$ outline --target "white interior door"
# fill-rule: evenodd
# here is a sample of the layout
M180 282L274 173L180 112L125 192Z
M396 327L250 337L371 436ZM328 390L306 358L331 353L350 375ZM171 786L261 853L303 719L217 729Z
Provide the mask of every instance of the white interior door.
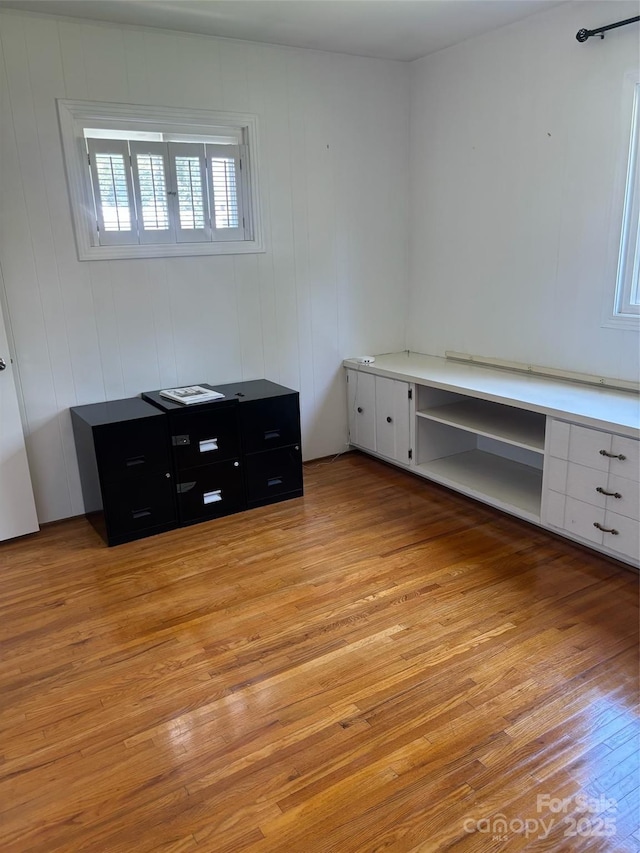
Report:
M39 529L26 453L23 430L19 410L14 376L9 351L3 315L0 306L0 541L37 531Z

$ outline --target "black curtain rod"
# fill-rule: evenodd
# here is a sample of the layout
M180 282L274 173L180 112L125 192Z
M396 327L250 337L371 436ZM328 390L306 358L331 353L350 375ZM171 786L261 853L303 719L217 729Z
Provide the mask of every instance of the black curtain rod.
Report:
M576 35L576 39L581 43L586 42L589 37L597 35L600 35L601 39L604 39L604 34L606 31L640 21L640 16L636 16L631 18L592 30L584 29L580 29Z

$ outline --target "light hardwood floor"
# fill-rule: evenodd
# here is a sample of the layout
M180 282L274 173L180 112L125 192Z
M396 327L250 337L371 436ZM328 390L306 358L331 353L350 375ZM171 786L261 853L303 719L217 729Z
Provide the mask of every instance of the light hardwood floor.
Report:
M276 853L400 853L436 851L638 851L638 825L638 574L560 539L354 452L333 462L305 467L306 497L108 550L83 518L51 525L35 536L0 545L0 850L4 853Z

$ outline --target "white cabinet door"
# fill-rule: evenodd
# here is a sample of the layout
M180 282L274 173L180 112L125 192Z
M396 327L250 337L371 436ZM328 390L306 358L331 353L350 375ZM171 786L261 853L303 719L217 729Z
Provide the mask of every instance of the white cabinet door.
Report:
M388 458L403 464L408 464L409 460L410 428L410 419L409 386L407 382L376 376L375 381L376 407L376 449L378 453Z
M348 369L347 375L348 420L349 426L349 442L362 449L376 451L375 418L375 378L372 374Z
M0 504L0 541L33 532L39 529L27 460L22 426L19 410L14 378L2 313L0 308Z

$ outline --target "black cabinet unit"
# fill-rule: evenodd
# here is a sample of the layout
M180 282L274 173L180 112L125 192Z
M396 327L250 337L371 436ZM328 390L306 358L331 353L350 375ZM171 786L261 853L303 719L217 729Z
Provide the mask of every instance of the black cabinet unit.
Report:
M244 471L247 494L247 504L250 508L301 496L303 491L299 396L297 392L265 380L243 382L237 386L226 386L239 398L239 413L245 465Z
M233 397L187 406L167 400L156 391L143 393L144 399L165 413L168 423L176 486L179 522L182 526L244 510L246 505L237 399Z
M221 385L200 383L223 394L224 398L212 402L187 406L167 400L156 391L143 393L143 399L160 408L168 416L178 495L179 519L183 524L301 496L303 492L299 396L297 392L266 380L254 380ZM232 465L221 465L223 461L230 461Z
M303 495L301 442L298 393L264 379L211 387L225 395L219 400L187 406L164 399L158 391L146 392L140 397L71 408L71 413L86 513L110 546L168 530Z
M119 544L174 528L177 524L175 495L167 421L157 409L140 399L133 398L75 407L71 411L85 510L90 520L109 545Z

